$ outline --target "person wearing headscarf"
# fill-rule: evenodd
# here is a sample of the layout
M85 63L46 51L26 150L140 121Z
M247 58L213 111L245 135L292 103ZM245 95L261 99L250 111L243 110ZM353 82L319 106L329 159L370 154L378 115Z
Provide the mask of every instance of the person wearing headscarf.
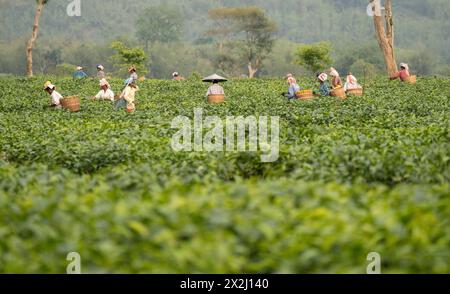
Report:
M331 82L332 86L333 89L337 89L342 88L342 81L338 72L334 67L330 68L330 75L332 78Z
M61 103L61 99L63 99L63 96L59 93L56 91L56 87L49 81L47 81L44 85L44 89L51 97L51 107L55 108L56 109L60 109L62 108Z
M344 86L345 91L357 89L361 89L362 88L359 84L358 81L354 75L350 72L349 72L347 76L345 85Z
M88 77L86 73L83 71L83 67L79 66L76 68L76 72L73 74L73 78L75 79L79 79L86 78Z
M114 101L114 93L111 89L110 85L106 79L101 79L99 84L101 88L101 89L96 96L93 97L93 100L105 100Z
M128 71L130 74L130 76L128 80L128 83L132 83L130 82L136 83L138 80L137 70L135 66L134 65L130 67L129 67Z
M125 108L126 106L127 111L130 112L134 112L135 110L135 104L134 104L136 92L139 91L139 87L136 84L136 82L131 80L131 82L130 80L121 94L119 100L116 105L116 109Z
M328 75L325 73L319 73L321 74L317 74L317 78L320 83L320 86L318 91L314 91L314 94L318 96L329 96L330 94L330 90L327 83Z
M295 99L296 99L296 93L300 91L301 89L301 88L298 84L295 78L292 74L288 74L286 77L287 82L288 86L288 91L287 93L283 93L283 97L284 96L290 100Z
M183 81L186 79L182 76L179 76L181 75L177 72L174 72L172 75L172 79L175 81Z
M106 75L104 71L104 67L101 65L97 65L97 78L101 80L101 79L105 79L106 77Z
M404 63L401 63L400 66L401 70L399 71L390 78L391 80L395 80L399 78L400 78L401 81L405 81L407 78L411 76L409 71L409 67L408 64Z

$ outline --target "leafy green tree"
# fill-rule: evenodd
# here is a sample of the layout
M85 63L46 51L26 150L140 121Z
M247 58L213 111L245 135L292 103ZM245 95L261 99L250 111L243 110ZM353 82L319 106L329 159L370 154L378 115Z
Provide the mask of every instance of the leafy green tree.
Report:
M136 34L138 39L144 43L146 51L148 52L149 44L157 42L166 43L180 40L183 24L183 18L178 9L173 6L161 5L159 6L151 6L143 10L138 17L136 23L137 32Z
M301 45L295 54L296 58L295 63L304 67L314 73L327 67L331 65L332 61L330 54L331 54L332 48L331 44L327 42L321 42L307 45Z
M147 65L148 57L146 53L143 48L137 47L133 48L126 45L120 41L115 41L111 43L111 48L115 50L117 53L110 57L110 61L118 70L117 74L124 74L130 65L134 65L139 73L139 74L144 75L148 73Z
M230 61L233 58L224 56L224 51L223 46L225 38L233 37L234 41L238 40L238 45L234 42L233 45L241 48L241 54L242 58L247 64L249 77L252 79L262 66L263 60L267 58L273 50L274 42L274 34L276 31L276 23L270 20L262 9L257 7L248 7L244 8L217 8L209 11L209 17L214 23L213 28L207 32L209 35L216 36L220 38L219 44L220 62L224 60Z

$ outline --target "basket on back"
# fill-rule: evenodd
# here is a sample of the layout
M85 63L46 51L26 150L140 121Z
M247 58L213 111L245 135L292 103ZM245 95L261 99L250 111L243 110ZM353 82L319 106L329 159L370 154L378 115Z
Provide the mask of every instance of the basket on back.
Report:
M225 100L225 95L221 94L210 94L212 95L208 95L208 103L212 104L216 104L223 103Z
M340 87L342 88L338 88L331 90L330 95L333 97L338 97L342 99L346 99L347 98L344 88Z
M80 111L80 101L78 96L70 96L66 97L61 100L61 104L64 109L67 109L71 111L72 112L76 112Z
M307 90L303 90L296 92L296 97L300 100L310 100L314 98L313 90L309 90L311 89Z
M351 89L347 90L346 94L350 96L363 96L363 89L361 88L357 88L359 89Z
M405 79L404 82L408 84L416 84L417 82L417 76L413 75L415 76L410 76Z

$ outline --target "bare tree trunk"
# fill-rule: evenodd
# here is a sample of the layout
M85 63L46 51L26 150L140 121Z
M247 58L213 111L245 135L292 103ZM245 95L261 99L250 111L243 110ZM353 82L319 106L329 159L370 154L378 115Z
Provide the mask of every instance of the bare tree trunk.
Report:
M255 74L258 72L258 68L253 68L251 61L248 65L249 78L254 78Z
M383 23L383 18L381 14L381 9L378 7L375 8L374 21L375 29L378 42L383 54L386 65L386 69L389 76L393 76L398 70L395 58L394 45L394 26L392 10L392 0L386 0L385 7L385 18Z
M40 16L41 16L44 5L45 0L39 0L37 5L34 22L33 28L32 35L27 44L27 76L32 78L33 74L33 58L32 53L35 40L36 41L38 33L39 24Z

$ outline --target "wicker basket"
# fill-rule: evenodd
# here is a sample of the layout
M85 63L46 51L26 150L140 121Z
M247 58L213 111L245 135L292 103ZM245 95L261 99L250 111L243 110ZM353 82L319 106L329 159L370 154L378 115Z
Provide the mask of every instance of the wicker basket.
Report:
M212 95L214 94L210 95L208 95L208 102L212 104L216 104L223 103L225 100L225 95L216 94Z
M349 89L346 94L350 96L363 96L363 89L361 88L357 89Z
M70 96L66 97L61 100L61 104L64 109L67 109L71 111L72 112L76 112L80 111L80 101L78 96Z
M307 89L309 90L303 90L296 92L296 97L300 100L310 100L314 98L313 90Z
M405 83L410 84L416 84L417 82L417 76L414 75L414 76L407 77L404 81Z
M333 97L338 97L342 99L346 99L347 98L344 88L340 87L342 88L339 88L331 90L330 95Z

